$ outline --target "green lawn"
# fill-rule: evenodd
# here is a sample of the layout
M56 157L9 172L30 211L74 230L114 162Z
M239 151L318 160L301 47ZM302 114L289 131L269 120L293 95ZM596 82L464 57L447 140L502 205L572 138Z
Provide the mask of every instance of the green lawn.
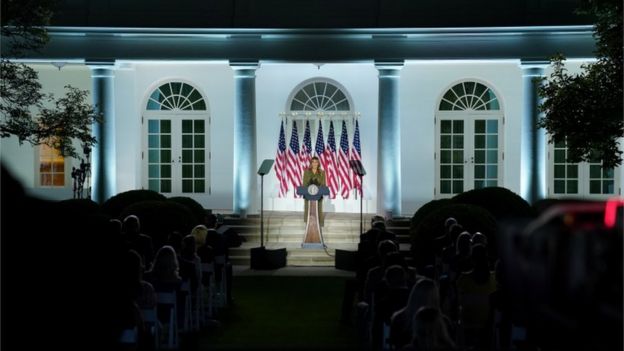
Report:
M198 343L202 349L221 350L244 349L293 349L318 350L335 349L344 350L357 349L357 338L353 327L343 325L339 322L344 288L344 278L336 277L295 277L245 276L235 277L233 291L235 305L220 315L219 320L223 323L222 327L202 334Z

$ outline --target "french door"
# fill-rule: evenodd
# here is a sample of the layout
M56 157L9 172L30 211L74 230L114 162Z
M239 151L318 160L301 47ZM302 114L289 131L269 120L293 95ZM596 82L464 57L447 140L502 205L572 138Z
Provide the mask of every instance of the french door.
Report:
M490 116L486 115L465 117L454 117L450 114L438 118L436 122L437 127L436 178L437 182L435 193L438 198L451 197L456 194L469 190L500 185L502 181L502 141L501 120L500 116Z
M165 194L193 194L210 193L210 188L208 174L210 157L207 127L208 122L207 118L184 115L178 116L149 116L145 121L147 125L146 151L143 155L144 163L147 169L147 188Z

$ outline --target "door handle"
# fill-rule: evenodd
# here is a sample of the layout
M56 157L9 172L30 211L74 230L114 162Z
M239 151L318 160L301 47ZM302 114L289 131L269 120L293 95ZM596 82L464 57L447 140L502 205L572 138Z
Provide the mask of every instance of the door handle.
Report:
M178 161L178 163L181 163L182 162L182 158L183 157L179 156Z

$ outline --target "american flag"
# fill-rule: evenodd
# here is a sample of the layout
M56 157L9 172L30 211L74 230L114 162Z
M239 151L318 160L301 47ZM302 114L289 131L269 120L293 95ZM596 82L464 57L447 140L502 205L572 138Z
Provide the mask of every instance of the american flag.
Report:
M285 153L286 149L284 126L283 121L281 122L278 148L274 168L279 184L279 190L278 197L284 197L288 191L288 183L285 172L286 164L286 157Z
M326 161L324 156L325 154L325 146L323 133L322 126L322 121L319 120L319 126L317 135L316 139L315 150L315 156L319 157L320 164L321 168L326 169L325 161Z
M339 190L339 186L338 179L336 175L337 168L336 161L336 146L334 132L334 128L333 121L330 121L330 128L328 136L328 144L325 150L325 155L327 167L326 172L327 182L330 192L330 198L334 200Z
M299 160L302 172L309 167L311 156L312 149L311 144L311 136L309 120L306 120L306 125L303 140L303 144L300 150L299 156Z
M292 126L292 131L289 146L286 157L287 160L286 173L287 174L289 183L293 186L294 189L301 185L302 177L301 169L299 161L299 143L297 125L295 121L293 121ZM298 196L295 191L295 197L299 197Z
M342 130L340 140L340 147L338 151L337 170L338 175L341 185L341 196L345 199L349 198L349 193L352 188L352 182L349 164L349 144L346 123L343 119L342 126Z
M359 129L359 122L357 119L355 122L355 130L353 139L353 143L351 151L350 160L361 160L360 136ZM362 187L360 177L356 174L352 172L352 189L358 189L356 190L362 197Z

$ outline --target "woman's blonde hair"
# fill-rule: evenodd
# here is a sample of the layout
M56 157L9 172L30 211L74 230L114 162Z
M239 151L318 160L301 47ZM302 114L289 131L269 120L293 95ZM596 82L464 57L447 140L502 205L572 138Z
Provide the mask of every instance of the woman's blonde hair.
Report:
M197 225L192 229L191 234L195 239L196 243L196 248L198 248L204 246L206 240L207 232L208 234L208 229L206 226L202 225Z

